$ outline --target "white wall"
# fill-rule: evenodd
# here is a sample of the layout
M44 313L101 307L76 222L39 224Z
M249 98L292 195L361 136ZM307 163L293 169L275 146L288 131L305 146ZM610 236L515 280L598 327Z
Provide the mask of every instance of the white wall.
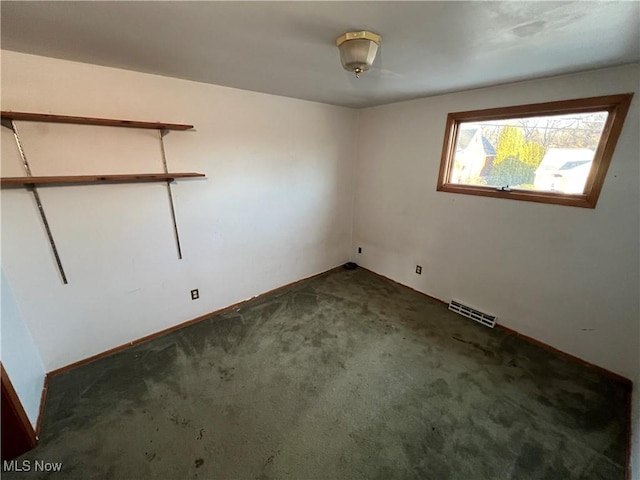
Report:
M633 380L640 379L639 235L640 189L639 142L639 70L638 65L403 102L360 111L352 258L365 267L445 301L455 298L497 315L499 323ZM460 111L627 92L636 92L596 209L586 209L439 192L435 192L447 113ZM640 396L636 385L634 412L636 462L640 463ZM423 265L423 275L415 275L415 264ZM363 247L363 254L357 255L357 247Z
M170 170L206 172L207 180L180 181L173 187L184 258L177 260L165 188L162 184L87 186L40 189L70 283L62 286L30 193L22 190L2 190L2 265L47 371L343 263L350 256L365 267L445 301L455 297L498 315L501 324L640 382L639 211L638 97L634 100L596 210L443 193L435 190L447 112L634 91L637 97L639 72L635 66L503 86L354 111L330 106L186 81L2 51L2 109L195 124L195 132L173 132L165 139ZM162 168L159 145L154 131L19 123L34 174L157 172ZM22 175L18 156L9 131L2 129L2 175ZM640 396L635 389L634 432L640 432ZM201 300L191 302L188 290L199 287ZM640 464L640 443L634 435L635 462ZM416 263L424 266L421 277L414 273ZM353 162L357 124L357 163Z
M3 268L48 371L341 264L348 260L351 241L352 193L356 113L350 109L109 68L2 51L2 109L7 110L194 124L196 131L172 132L165 140L170 170L205 172L207 179L178 181L173 190L184 259L177 258L165 184L100 185L40 188L40 193L70 284L61 283L31 194L22 189L2 191L2 250ZM162 168L158 131L22 122L17 124L34 175L160 172ZM2 176L23 175L10 130L2 129ZM200 300L191 301L190 289L200 290Z
M45 370L37 348L27 327L24 322L19 308L15 301L12 291L6 280L4 272L2 272L0 283L1 295L0 299L1 307L1 343L0 358L7 373L29 419L35 429L37 422L45 374Z

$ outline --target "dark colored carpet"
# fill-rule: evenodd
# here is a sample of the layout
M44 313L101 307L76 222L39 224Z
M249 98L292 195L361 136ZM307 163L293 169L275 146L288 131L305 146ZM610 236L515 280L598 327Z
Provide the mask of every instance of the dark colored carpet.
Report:
M51 378L40 446L18 460L62 462L62 471L51 478L274 479L491 479L592 479L615 480L624 478L627 428L625 386L499 330L492 330L448 311L445 305L360 269L334 271L250 302L236 309ZM3 473L6 479L46 478L49 474L33 471L26 473Z

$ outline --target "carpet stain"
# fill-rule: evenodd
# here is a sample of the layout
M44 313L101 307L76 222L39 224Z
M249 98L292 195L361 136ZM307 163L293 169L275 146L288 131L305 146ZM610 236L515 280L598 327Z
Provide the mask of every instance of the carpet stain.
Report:
M475 342L470 341L460 338L456 336L452 336L453 339L460 342L467 344L475 348L484 354L485 356L490 357L495 357L495 352L492 351L486 348L480 344Z
M445 305L365 271L334 271L248 302L235 309L92 362L51 378L39 446L17 460L44 460L63 463L61 479L108 478L270 478L343 479L352 478L462 480L586 479L623 480L625 475L628 391L622 384L499 330L489 329L450 312ZM3 480L47 478L44 473L3 471Z

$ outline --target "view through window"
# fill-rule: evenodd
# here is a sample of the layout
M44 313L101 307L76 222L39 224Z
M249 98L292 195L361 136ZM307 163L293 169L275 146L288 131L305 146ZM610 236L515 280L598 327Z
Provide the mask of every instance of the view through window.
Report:
M614 95L465 112L449 113L447 122L437 190L441 191L594 208L597 202L616 143L621 131L633 94Z
M583 193L607 117L607 111L593 113L561 115L463 123L459 126L452 172L450 179L452 183L569 193Z

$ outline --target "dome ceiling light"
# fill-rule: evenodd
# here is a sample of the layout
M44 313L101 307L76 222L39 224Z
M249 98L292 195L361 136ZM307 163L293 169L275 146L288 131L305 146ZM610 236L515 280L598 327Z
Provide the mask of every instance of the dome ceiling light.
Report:
M374 62L381 39L382 38L378 35L368 31L358 31L356 32L348 32L339 37L336 41L336 43L340 51L340 56L343 68L348 71L355 73L356 77L359 78L360 74L368 70Z

